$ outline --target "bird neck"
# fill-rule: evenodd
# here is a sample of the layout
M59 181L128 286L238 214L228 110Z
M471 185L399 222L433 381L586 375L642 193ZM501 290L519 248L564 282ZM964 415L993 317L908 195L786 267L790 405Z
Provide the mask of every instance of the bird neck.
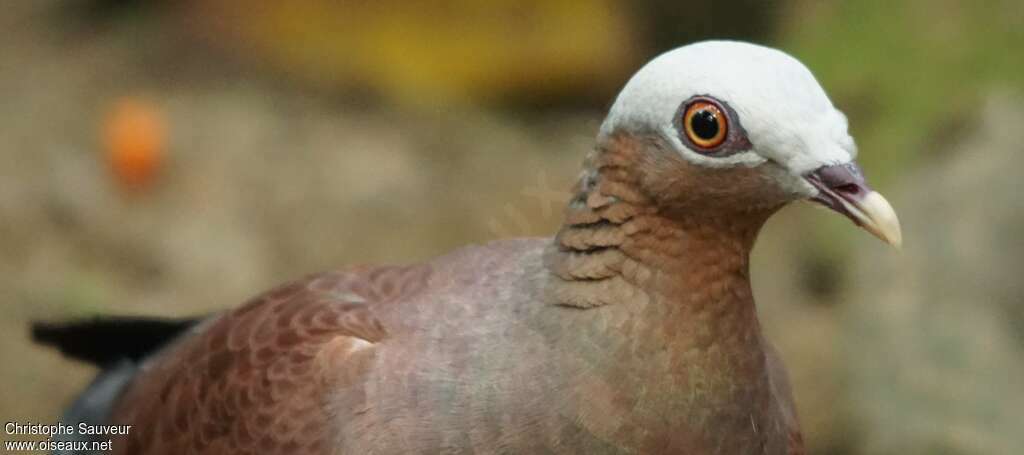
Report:
M701 204L665 208L644 184L644 176L653 170L643 168L651 165L649 145L630 137L616 137L587 155L582 175L567 209L564 224L545 253L545 265L554 278L549 290L555 304L583 308L626 303L660 303L672 305L683 313L704 312L708 305L723 306L711 314L754 313L749 281L749 256L758 231L778 205L772 204L737 209Z
M584 309L541 321L559 340L569 359L589 359L575 387L586 391L592 382L604 384L601 394L585 393L585 398L567 405L588 428L603 428L599 414L588 407L597 395L616 397L609 410L620 403L633 403L629 416L643 428L698 428L692 438L714 440L716 434L747 434L749 428L779 428L768 376L765 348L749 281L749 257L757 232L780 204L739 193L713 195L714 203L699 198L711 188L722 188L723 182L755 186L756 174L746 170L716 172L687 168L665 150L632 138L618 138L588 154L583 173L567 209L564 224L544 253L546 304ZM694 422L717 422L713 431L702 425L694 426ZM657 173L670 166L669 178Z

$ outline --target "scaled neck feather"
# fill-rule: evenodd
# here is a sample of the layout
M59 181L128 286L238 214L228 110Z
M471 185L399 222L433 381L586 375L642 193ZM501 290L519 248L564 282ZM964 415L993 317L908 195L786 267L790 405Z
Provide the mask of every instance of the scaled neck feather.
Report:
M555 304L583 308L626 302L656 299L683 300L696 293L711 298L729 289L721 289L730 280L748 281L749 254L758 231L765 221L781 205L767 197L765 202L742 200L725 192L716 193L707 189L731 185L756 185L757 174L747 169L716 171L696 168L670 152L656 139L619 134L612 136L587 155L582 172L566 211L564 224L545 253L545 266L555 276L547 292ZM749 287L744 292L749 300Z

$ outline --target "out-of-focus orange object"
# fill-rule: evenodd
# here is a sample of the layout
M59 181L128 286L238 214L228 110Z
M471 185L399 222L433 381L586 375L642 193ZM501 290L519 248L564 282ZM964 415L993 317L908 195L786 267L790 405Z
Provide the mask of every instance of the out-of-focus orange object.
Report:
M102 137L106 161L118 183L129 190L140 190L151 186L164 161L166 144L166 122L159 108L150 102L139 98L128 97L121 99L114 103L102 126Z

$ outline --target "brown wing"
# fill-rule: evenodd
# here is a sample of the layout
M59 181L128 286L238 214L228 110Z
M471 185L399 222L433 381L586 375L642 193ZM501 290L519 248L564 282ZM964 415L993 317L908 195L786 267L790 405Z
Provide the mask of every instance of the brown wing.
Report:
M114 443L117 453L174 454L260 453L264 454L329 453L333 410L330 392L350 386L366 373L375 350L373 345L388 336L385 329L373 315L371 305L398 300L424 287L427 277L425 268L390 267L317 275L279 287L223 315L205 323L147 364L118 402L111 420L115 423L133 425L127 437Z

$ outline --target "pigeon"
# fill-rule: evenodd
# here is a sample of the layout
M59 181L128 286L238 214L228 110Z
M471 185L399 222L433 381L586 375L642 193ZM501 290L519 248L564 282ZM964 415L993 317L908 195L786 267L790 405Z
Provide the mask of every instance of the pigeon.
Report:
M653 59L631 77L609 109L565 209L563 225L553 237L501 240L461 248L424 263L396 266L356 266L312 275L280 286L220 314L187 320L107 319L35 326L35 339L107 369L72 406L70 414L93 425L131 426L126 434L113 436L114 454L355 454L372 453L801 454L805 450L786 369L759 325L749 274L749 257L760 228L773 213L792 201L810 200L836 212L891 245L901 245L901 231L893 207L867 185L844 117L805 66L782 51L744 42L704 41L673 49Z

